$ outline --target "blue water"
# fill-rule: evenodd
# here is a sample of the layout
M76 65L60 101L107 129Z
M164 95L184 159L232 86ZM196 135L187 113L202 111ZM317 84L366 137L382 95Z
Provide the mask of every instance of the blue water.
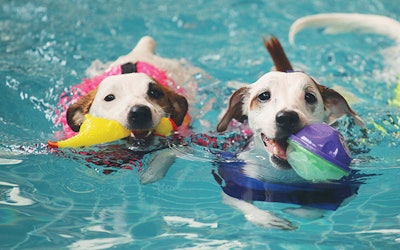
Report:
M399 20L400 7L396 1L387 0L363 1L160 1L49 1L5 1L0 8L0 158L4 159L0 167L0 249L54 249L67 248L90 249L227 249L231 248L262 249L387 249L398 248L400 244L400 188L397 181L400 171L400 108L388 105L388 100L393 98L398 73L383 62L382 50L395 45L385 37L373 35L347 34L330 36L322 34L320 30L307 30L297 35L296 46L288 45L287 34L290 26L296 19L306 15L324 12L359 12L385 15ZM242 215L221 202L221 190L211 173L214 166L210 160L199 161L208 154L197 148L192 156L178 159L165 178L154 184L140 185L138 169L119 171L111 175L103 175L97 168L87 167L84 161L49 153L45 143L60 129L54 126L53 121L60 93L70 86L79 83L93 60L110 61L128 52L143 35L152 35L158 43L157 52L164 57L185 58L214 77L199 84L199 94L204 102L217 95L220 102L214 103L210 112L195 115L210 123L210 129L194 122L194 130L205 133L216 126L216 118L234 90L226 85L228 81L253 82L273 66L262 45L261 39L264 34L273 34L280 39L294 65L305 70L325 85L337 88L348 95L353 107L366 120L369 136L359 140L360 131L346 130L342 131L349 140L354 156L353 167L365 174L374 174L360 188L358 195L349 203L319 219L303 219L286 214L281 210L291 205L262 203L258 205L290 220L299 227L296 231L286 231L260 228L246 221ZM201 103L192 110L200 112Z

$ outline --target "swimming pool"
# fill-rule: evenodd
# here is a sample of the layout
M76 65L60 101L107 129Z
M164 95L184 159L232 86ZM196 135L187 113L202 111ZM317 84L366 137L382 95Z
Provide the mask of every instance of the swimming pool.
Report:
M321 34L320 30L308 30L298 34L296 46L290 46L286 39L290 24L301 16L323 12L355 12L381 14L399 20L400 7L393 1L290 1L200 1L170 1L9 1L0 7L0 44L1 48L0 69L0 111L0 159L9 159L0 161L0 249L52 249L67 248L102 249L114 247L120 249L197 249L201 248L294 249L384 249L397 247L400 243L400 201L398 181L400 165L399 135L400 109L387 103L393 97L398 75L390 63L383 63L385 49L395 45L384 36L349 34L330 36ZM185 58L211 75L213 79L205 81L198 89L206 102L217 94L227 101L233 89L226 86L228 81L254 82L261 74L269 70L272 64L262 46L261 37L266 34L275 34L281 41L293 63L308 72L324 84L346 92L355 109L366 121L370 137L352 143L354 168L366 174L374 174L360 188L359 193L350 203L318 219L310 220L293 217L282 212L287 204L259 204L293 221L299 228L293 231L260 228L247 222L240 213L221 202L221 188L210 173L215 168L210 160L199 161L205 153L198 149L194 156L178 159L165 178L151 185L140 185L137 171L120 171L111 175L103 175L95 168L87 168L83 162L51 154L44 144L57 130L52 121L60 93L66 88L80 82L92 61L96 59L106 62L128 52L142 35L152 35L158 42L158 53L166 57ZM198 115L207 123L194 123L194 129L205 133L216 127L216 118L225 104L215 103L210 112ZM351 130L342 132L352 139L352 133L359 133ZM201 103L192 110L200 112Z

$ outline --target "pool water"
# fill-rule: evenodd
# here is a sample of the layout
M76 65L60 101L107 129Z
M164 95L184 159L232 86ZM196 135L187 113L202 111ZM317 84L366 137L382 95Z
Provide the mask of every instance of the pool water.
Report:
M400 53L393 41L381 36L368 34L355 34L325 35L318 29L305 30L296 37L296 46L291 46L286 39L289 27L296 19L306 15L328 12L353 12L379 14L399 20L400 6L393 0L362 1L171 1L46 1L6 1L0 8L0 162L0 249L207 249L392 249L400 246L400 188L397 181L400 171L400 109L387 103L392 99L397 82ZM234 88L228 82L236 81L251 83L273 66L262 44L261 37L272 33L280 39L294 65L313 75L320 83L343 92L367 125L368 138L359 129L348 126L348 119L339 120L343 135L347 138L354 158L352 167L369 177L365 179L355 198L335 211L325 213L323 218L313 219L299 218L285 213L283 209L294 205L275 203L257 203L259 207L269 210L293 222L298 228L292 231L261 228L246 221L243 215L222 202L221 189L211 173L215 167L207 150L200 147L178 159L163 179L153 184L140 185L140 167L104 175L101 168L88 164L83 157L70 152L61 155L50 152L45 144L60 128L53 124L60 93L81 81L93 60L107 62L127 53L143 35L152 35L158 43L157 52L164 57L184 58L207 72L212 78L199 80L199 103L192 108L196 118L192 125L195 131L205 133L215 130L218 115L225 106ZM201 106L217 98L210 111L202 112ZM393 60L386 61L388 47Z

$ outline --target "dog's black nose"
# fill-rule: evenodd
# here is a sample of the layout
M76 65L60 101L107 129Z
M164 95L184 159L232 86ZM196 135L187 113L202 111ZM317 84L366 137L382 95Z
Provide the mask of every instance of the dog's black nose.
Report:
M129 113L128 116L128 121L131 129L150 129L152 126L152 114L150 109L148 106L140 105L136 105L131 108Z
M293 130L296 130L299 124L300 119L298 113L293 111L280 111L276 116L276 123L278 127L286 131L291 133L295 131Z

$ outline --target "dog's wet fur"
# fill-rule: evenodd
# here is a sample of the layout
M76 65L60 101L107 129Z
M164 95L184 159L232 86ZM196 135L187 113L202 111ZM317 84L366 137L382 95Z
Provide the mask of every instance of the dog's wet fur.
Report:
M263 180L263 175L274 175L285 181L296 181L296 177L302 181L291 168L286 159L287 140L290 135L297 132L309 124L318 123L333 123L339 118L345 115L351 116L357 125L364 127L364 122L350 107L343 96L334 90L320 84L313 78L306 73L294 70L281 45L276 37L269 37L264 39L264 44L274 63L274 69L261 77L254 83L243 87L234 92L231 97L226 111L221 118L217 127L218 133L226 130L233 119L242 122L247 121L249 127L253 133L254 145L251 150L240 153L238 157L246 163L243 168L244 173L253 178ZM242 212L248 221L263 227L272 227L287 230L292 230L296 228L292 223L284 219L279 218L269 211L263 210L253 205L251 201L240 200L223 193L223 202ZM269 158L270 165L264 161Z

